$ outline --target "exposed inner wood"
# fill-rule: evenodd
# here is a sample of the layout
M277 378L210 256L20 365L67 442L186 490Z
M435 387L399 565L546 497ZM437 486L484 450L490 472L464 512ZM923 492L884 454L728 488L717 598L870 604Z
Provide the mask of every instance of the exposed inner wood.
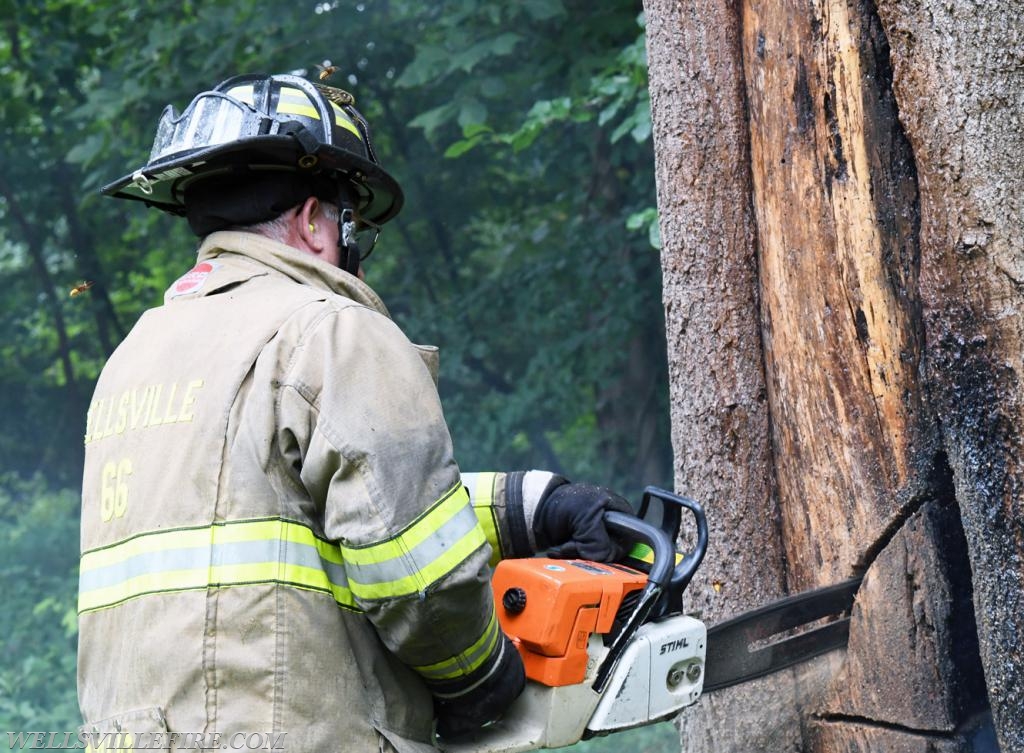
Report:
M898 184L914 175L898 175L887 166L905 159L906 142L894 141L889 134L897 114L864 107L881 99L878 78L866 76L862 59L871 45L863 17L851 16L846 2L783 6L767 2L750 2L744 5L744 52L750 119L754 205L757 217L765 356L783 531L792 582L802 587L824 585L850 574L883 531L921 489L935 439L919 383L921 349L919 304L900 271L916 247L913 222L882 222L882 213L915 213L916 207L892 207L899 197L914 192ZM878 170L893 172L879 180Z
M804 718L802 740L784 739L777 750L963 750L975 712L991 699L994 725L1004 750L1024 749L1024 661L1017 632L1024 618L1024 453L1021 372L1024 367L1024 127L1024 48L1018 10L1011 4L967 4L914 0L815 0L805 3L646 0L649 56L662 233L677 485L710 505L715 523L712 553L690 600L713 622L784 586L794 592L868 570L848 657L826 663L841 674L828 701L788 675L779 685ZM707 724L685 746L691 750L745 750L758 738L751 725L737 724L737 731L712 741ZM945 537L962 523L963 535L955 548ZM709 719L729 704L711 700Z

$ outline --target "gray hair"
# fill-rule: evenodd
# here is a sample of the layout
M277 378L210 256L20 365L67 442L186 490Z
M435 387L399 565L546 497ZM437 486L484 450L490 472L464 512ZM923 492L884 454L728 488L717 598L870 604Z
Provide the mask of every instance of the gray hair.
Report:
M274 218L258 223L236 228L240 230L256 233L275 241L283 242L287 239L289 228L289 221L286 217L287 211ZM340 218L340 212L334 204L320 200L320 208L327 221L337 223Z
M289 226L289 222L284 213L272 219L238 228L240 230L255 233L279 242L284 242L287 238Z

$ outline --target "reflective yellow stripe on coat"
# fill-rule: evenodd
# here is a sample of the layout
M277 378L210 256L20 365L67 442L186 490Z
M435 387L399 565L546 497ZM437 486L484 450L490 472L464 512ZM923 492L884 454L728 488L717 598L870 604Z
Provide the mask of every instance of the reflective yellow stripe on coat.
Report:
M400 597L420 592L456 568L486 541L460 482L396 537L361 548L342 547L317 537L310 528L300 523L276 518L235 521L143 533L117 543L82 553L78 611L82 613L114 606L130 599L161 593L274 583L330 594L341 607L358 610L357 599L369 600Z
M428 680L435 681L453 679L467 675L479 668L492 654L499 639L500 633L499 625L496 614L492 613L491 618L482 636L467 649L457 656L435 664L412 667L415 671Z
M359 599L371 600L397 597L424 591L430 585L451 572L486 541L484 533L477 521L462 483L458 483L396 537L364 547L354 548L342 546L341 550L352 594Z
M83 553L80 566L79 613L110 607L131 599L152 594L258 584L276 583L331 594L341 607L356 608L348 583L340 551L336 545L317 538L312 530L302 524L280 519L257 519L226 522L208 526L172 529L140 534L112 545Z
M494 508L494 483L498 474L491 472L463 473L462 480L469 494L474 512L492 549L491 566L495 567L502 557L500 542L498 532L497 514Z

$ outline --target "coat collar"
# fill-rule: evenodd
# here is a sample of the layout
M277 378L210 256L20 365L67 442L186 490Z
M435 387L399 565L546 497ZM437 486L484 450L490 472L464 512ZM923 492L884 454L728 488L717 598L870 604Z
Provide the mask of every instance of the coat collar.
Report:
M239 231L218 231L207 236L199 247L198 262L239 255L301 283L349 298L384 315L389 316L386 306L373 290L355 276L289 246L254 233Z

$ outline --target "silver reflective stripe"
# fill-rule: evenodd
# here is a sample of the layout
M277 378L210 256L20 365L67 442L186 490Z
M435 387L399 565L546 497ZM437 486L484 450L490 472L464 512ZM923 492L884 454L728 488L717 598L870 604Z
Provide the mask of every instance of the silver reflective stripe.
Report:
M311 568L322 568L327 572L330 580L339 585L348 585L344 568L321 559L314 546L294 542L274 540L236 542L207 546L144 552L131 556L120 562L104 566L94 570L83 571L80 576L80 590L87 591L109 587L136 577L155 574L164 571L190 570L206 566L241 565L280 561Z
M478 504L483 500L487 505L491 502L493 482L496 474L489 472L483 473L473 472L473 473L461 473L462 482L466 488L473 503Z
M340 550L336 544L318 538L308 526L292 521L273 518L235 521L203 526L145 532L107 546L83 552L80 566L79 612L85 612L114 606L127 600L159 593L260 584L278 584L330 594L341 607L357 609L350 590Z
M377 545L371 556L353 556L361 551L341 547L351 588L356 597L371 599L394 597L418 592L445 576L464 561L466 557L486 541L472 508L461 493L452 503L458 507L453 511L445 510L443 506L434 514L429 515L409 532L389 541L387 548ZM438 526L421 538L422 528Z

